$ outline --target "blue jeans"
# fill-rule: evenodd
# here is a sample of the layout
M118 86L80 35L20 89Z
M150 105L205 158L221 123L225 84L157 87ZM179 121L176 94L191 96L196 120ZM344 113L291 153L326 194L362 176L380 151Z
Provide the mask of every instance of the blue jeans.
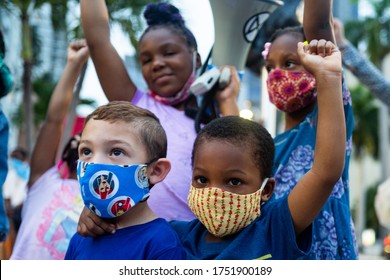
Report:
M5 241L8 233L9 229L8 219L6 214L5 209L4 201L2 193L2 188L6 178L8 171L8 148L9 128L8 121L0 107L0 242Z

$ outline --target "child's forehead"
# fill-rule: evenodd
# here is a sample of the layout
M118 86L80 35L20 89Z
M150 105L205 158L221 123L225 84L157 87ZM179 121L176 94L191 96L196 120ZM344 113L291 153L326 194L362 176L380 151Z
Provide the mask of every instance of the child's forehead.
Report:
M303 36L299 36L299 34L292 34L288 33L280 36L273 41L268 54L267 60L276 60L279 58L284 58L285 56L294 55L298 55L297 52L297 44L303 40Z
M90 119L85 126L81 137L81 141L87 138L95 140L102 139L109 139L113 140L117 139L119 141L128 142L132 142L134 138L138 138L139 131L133 124L120 120L114 121L102 120Z
M177 45L182 44L186 45L186 42L182 35L177 31L172 28L170 28L166 26L163 26L152 29L145 34L140 42L139 46L140 50L144 47L151 43L157 45L157 46L162 45Z
M204 138L200 143L200 147L208 146L212 143L213 145L217 145L222 147L226 147L233 146L240 148L240 147L244 146L244 143L240 143L239 141L230 139L216 138Z
M248 157L252 152L248 145L245 143L241 143L237 141L229 141L222 139L205 139L200 142L196 150L195 151L195 155L200 154L204 155L205 154L216 157L221 157L219 156L225 157L237 151L236 157Z
M297 32L292 32L288 33L285 33L279 36L273 41L271 46L277 44L285 44L285 47L287 47L291 44L293 44L295 48L296 47L298 42L302 42L304 40L304 36L301 34Z
M211 140L207 141L203 141L201 145L199 145L194 155L194 169L214 171L215 174L223 174L228 175L233 170L240 170L246 174L252 173L257 174L261 171L255 160L254 152L251 148L251 146L243 143L233 143L225 141L216 141Z

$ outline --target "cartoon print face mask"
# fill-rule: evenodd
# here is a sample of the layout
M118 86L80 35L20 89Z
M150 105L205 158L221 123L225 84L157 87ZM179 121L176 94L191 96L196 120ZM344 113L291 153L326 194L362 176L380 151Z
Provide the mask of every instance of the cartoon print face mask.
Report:
M79 161L77 167L77 175L81 189L81 193L85 206L99 216L105 218L112 218L120 216L127 212L138 203L145 200L150 194L149 184L147 174L147 165L143 164L139 165L117 165L90 163Z
M317 94L315 77L307 72L295 72L277 69L270 72L267 79L267 86L270 102L276 106L280 110L287 113L291 113L297 111L306 107L316 99Z

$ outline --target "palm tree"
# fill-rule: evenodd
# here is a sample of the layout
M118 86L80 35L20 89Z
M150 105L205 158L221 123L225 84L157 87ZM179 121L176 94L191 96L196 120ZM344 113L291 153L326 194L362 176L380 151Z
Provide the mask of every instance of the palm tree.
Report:
M18 17L20 18L22 31L21 33L22 49L21 55L23 62L23 73L22 80L24 112L24 122L22 130L25 132L26 139L24 145L30 153L31 152L33 139L32 134L33 121L32 102L32 83L31 79L33 64L33 48L32 27L30 23L30 17L31 13L42 6L47 1L37 0L23 0L17 1L5 0L1 2L0 7L6 9L12 13L17 13Z

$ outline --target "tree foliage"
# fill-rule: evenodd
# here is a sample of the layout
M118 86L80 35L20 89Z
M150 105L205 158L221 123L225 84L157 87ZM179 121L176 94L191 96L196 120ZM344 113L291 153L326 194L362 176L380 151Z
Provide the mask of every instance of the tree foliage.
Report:
M372 15L358 20L345 22L345 34L349 41L357 47L364 48L366 54L372 62L380 69L382 69L382 63L384 59L390 52L390 0L371 0L370 3L373 11ZM359 86L351 91L355 118L357 122L353 136L353 140L358 157L364 147L368 152L376 158L378 157L379 141L378 111L375 107L374 98L363 86ZM357 0L351 1L357 4Z

